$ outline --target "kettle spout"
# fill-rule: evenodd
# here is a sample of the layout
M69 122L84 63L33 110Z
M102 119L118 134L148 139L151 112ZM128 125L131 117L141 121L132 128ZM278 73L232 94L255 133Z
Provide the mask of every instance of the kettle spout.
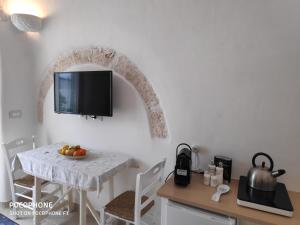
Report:
M273 177L278 177L286 173L287 172L283 169L279 169L281 170L273 171L272 174Z

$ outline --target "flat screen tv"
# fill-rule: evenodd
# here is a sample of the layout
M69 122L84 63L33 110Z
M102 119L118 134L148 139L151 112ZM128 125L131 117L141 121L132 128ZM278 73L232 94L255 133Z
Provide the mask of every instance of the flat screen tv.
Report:
M54 72L54 109L56 113L71 114L87 115L94 116L105 116L112 117L113 113L112 104L112 71L82 71L78 72Z

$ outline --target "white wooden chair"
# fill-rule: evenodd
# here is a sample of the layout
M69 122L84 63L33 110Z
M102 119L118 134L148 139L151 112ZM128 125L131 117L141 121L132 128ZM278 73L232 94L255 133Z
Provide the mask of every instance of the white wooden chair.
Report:
M14 151L18 151L18 152L26 150L35 149L35 140L33 135L32 138L19 138L2 145L2 149L4 153L5 161L9 179L11 191L12 198L12 202L15 204L20 205L25 208L35 211L36 210L35 205L35 200L33 197L37 187L35 183L35 179L32 175L27 175L23 172L19 171L13 171L11 164L12 163L12 159L15 155ZM52 197L59 192L63 193L62 192L62 186L58 184L55 184L56 187L50 193L44 192L42 195L41 201L45 201ZM42 181L41 188L43 188L48 185L53 183L46 181ZM33 202L32 207L27 204L23 204L24 200L28 201L29 200ZM14 214L16 219L18 218L17 210L16 207L13 207ZM21 203L18 199L23 199ZM19 174L22 173L22 175Z
M146 171L142 173L137 174L136 185L136 191L127 191L123 193L114 199L105 206L101 211L101 224L105 225L106 223L107 216L121 220L126 222L126 225L133 224L138 225L143 224L147 224L141 220L144 215L154 206L154 202L158 188L160 187L163 181L165 162L166 164L166 158L164 160L158 163L151 168Z

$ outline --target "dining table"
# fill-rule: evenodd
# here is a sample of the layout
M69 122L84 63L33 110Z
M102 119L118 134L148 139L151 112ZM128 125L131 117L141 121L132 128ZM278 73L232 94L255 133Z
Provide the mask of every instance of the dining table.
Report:
M109 185L109 197L111 201L114 196L114 185L113 178L116 174L125 169L136 166L132 157L122 153L96 150L88 150L86 155L83 159L77 160L62 155L57 151L66 143L59 143L42 146L38 148L18 153L17 153L13 163L13 168L21 168L26 173L34 176L37 191L33 193L33 197L38 203L41 198L41 182L44 180L64 185L69 192L75 189L79 192L79 225L86 225L86 209L89 209L99 225L100 225L100 216L94 208L87 197L87 191L97 191L98 195L101 192L103 184L108 181ZM34 225L39 225L43 217L38 213L34 213L33 216Z

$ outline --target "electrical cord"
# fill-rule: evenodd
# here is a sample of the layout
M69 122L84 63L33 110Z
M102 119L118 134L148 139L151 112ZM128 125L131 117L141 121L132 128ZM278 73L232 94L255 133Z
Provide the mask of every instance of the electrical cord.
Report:
M175 170L174 170L170 172L167 176L165 180L165 184L169 178L171 174L173 174ZM204 171L193 171L193 170L190 172L197 174L204 174Z
M199 174L204 174L204 171L191 171L192 173Z
M172 173L174 173L175 170L173 170L173 171L169 173L165 180L165 184L166 183L169 177Z

